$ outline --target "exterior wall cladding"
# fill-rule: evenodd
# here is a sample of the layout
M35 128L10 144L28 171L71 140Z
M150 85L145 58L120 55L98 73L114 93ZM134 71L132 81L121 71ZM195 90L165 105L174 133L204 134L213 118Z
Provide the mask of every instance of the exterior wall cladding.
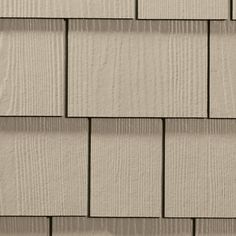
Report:
M0 0L0 236L191 236L236 236L236 0Z

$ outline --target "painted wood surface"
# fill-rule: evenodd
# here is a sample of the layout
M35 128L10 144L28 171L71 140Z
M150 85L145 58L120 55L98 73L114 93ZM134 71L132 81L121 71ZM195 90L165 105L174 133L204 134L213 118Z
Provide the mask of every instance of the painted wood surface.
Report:
M69 116L116 117L207 117L207 27L206 22L180 21L121 21L111 20L107 21L91 20L71 20L69 28Z
M88 146L88 125L86 119L39 118L0 118L0 164L0 215L87 215L87 168Z
M236 172L236 161L235 157L236 149L236 120L173 120L166 121L166 135L165 158L165 216L172 217L236 217L236 204L235 200L236 196L235 186Z
M49 231L49 227L48 220L46 217L1 217L0 220L0 235L3 236L48 236Z
M53 219L53 236L74 236L78 235L85 236L130 236L172 236L176 235L183 236L192 236L192 223L191 219L140 219L128 218L124 219L106 218L70 218L60 218L58 217Z
M64 85L64 57L65 53L64 44L64 21L60 20L23 20L1 19L0 22L0 107L0 116L60 116L64 114L64 98L63 93Z
M24 17L57 18L134 18L135 10L135 0L0 0L0 17Z
M217 118L236 118L236 78L235 80L236 68L235 66L236 62L236 22L230 21L226 21L222 22L211 22L211 32L210 39L211 37L210 46L211 46L210 53L210 69L210 109L210 116Z
M162 124L161 120L141 120L137 119L133 120L127 119L92 119L91 154L91 216L111 216L120 217L124 216L145 217L150 217L154 216L159 217L161 214L161 175L162 153Z
M231 236L236 235L236 219L197 219L196 222L196 236Z
M229 0L138 0L138 17L141 19L206 19L229 19L230 14L229 11Z

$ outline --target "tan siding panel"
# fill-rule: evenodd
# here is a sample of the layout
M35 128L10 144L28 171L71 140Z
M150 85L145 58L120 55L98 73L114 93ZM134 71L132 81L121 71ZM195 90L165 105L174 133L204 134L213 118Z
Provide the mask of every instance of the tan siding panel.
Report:
M229 0L138 0L138 15L140 19L228 19L230 14L229 13Z
M135 0L0 0L0 17L37 17L58 18L62 17L63 18L121 18L134 18L135 10Z
M236 39L235 41L236 33L236 22L230 21L226 22L211 22L211 48L210 59L211 63L210 86L210 100L211 102L210 107L211 111L210 113L211 117L222 118L236 118L236 81L235 77L236 73Z
M148 217L161 215L161 175L162 141L162 127L161 120L157 120L103 119L93 119L92 124L91 151L91 216L123 216Z
M40 118L0 118L0 164L0 215L86 215L87 205L87 155L88 149L87 145L88 135L87 121L82 119Z
M206 22L162 21L115 21L71 20L69 30L69 116L129 117L203 117L207 115L207 31Z
M198 219L196 222L196 236L231 236L236 235L236 219Z
M49 231L49 227L48 220L46 217L1 217L0 220L0 235L3 236L47 236Z
M64 114L63 103L64 98L63 94L64 68L64 22L61 20L23 20L1 19L0 22L0 107L0 115L21 116L59 116Z
M236 191L235 187L236 171L236 160L235 156L236 150L236 120L167 120L166 127L165 171L165 212L167 217L236 217Z
M232 0L232 10L231 8L232 13L232 17L235 21L236 17L236 1L234 0Z
M73 236L77 235L86 236L130 236L130 235L135 236L192 236L192 221L189 219L135 219L128 218L124 219L111 219L105 218L101 219L81 218L54 218L53 223L53 236Z

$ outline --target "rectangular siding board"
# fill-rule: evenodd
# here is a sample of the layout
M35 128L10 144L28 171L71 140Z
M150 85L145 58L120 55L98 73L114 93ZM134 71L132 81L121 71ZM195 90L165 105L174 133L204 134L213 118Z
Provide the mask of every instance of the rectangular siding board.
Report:
M134 18L135 10L135 0L0 0L0 17L25 17L56 18Z
M196 236L229 236L236 235L236 219L197 219L196 222Z
M0 118L0 164L0 190L0 215L18 215L23 216L36 215L87 215L87 159L88 147L87 143L88 137L88 125L86 119L78 119L44 118L9 118Z
M123 20L119 21L113 20L104 21L98 20L70 20L69 29L69 116L114 117L207 117L207 27L206 22L188 21L129 21Z
M231 0L232 4L232 10L231 8L232 13L232 17L234 21L236 18L236 1L235 0Z
M136 217L157 217L161 216L161 174L162 152L162 125L161 120L157 120L105 119L92 119L91 154L91 216Z
M208 19L228 19L230 14L229 13L229 0L138 0L138 18L141 19L203 19L207 20Z
M167 217L206 217L210 218L217 217L236 217L236 193L235 188L236 170L236 161L235 157L236 149L236 120L192 120L167 120L166 125L165 171L165 212Z
M49 228L48 219L45 217L1 217L0 220L0 235L3 236L48 236Z
M45 20L1 19L0 22L0 98L0 116L60 116L64 114L63 102L64 98L63 94L64 84L64 57L65 53L64 44L64 38L65 28L63 20Z
M57 217L53 219L53 236L71 236L78 235L85 236L89 235L94 236L130 236L128 235L137 236L192 236L192 223L191 219L136 219L130 218L122 219L100 218L102 219L94 218L74 218L76 217L61 218Z
M236 63L236 22L230 21L223 22L211 22L210 49L210 89L210 116L213 118L236 118L236 77L235 79L236 69L235 65Z

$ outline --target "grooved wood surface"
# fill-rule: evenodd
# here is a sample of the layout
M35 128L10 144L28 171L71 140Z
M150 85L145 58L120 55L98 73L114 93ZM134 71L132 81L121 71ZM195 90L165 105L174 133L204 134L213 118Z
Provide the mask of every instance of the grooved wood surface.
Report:
M236 69L235 65L236 61L236 22L230 21L226 21L222 22L211 22L211 42L210 59L211 63L210 78L210 116L218 118L236 118L236 81L235 79Z
M166 120L166 127L165 167L165 214L169 217L236 217L236 192L235 188L236 170L236 160L235 156L236 150L236 120L196 120Z
M232 13L232 17L235 21L236 17L236 1L234 0L232 0L232 10L231 8Z
M58 18L134 18L135 10L135 0L0 0L0 17L25 17Z
M196 222L196 236L231 236L236 235L236 219L197 219Z
M64 57L65 53L64 44L64 22L61 20L41 20L1 19L0 22L0 107L0 116L58 116L63 115L64 111L63 97L64 81Z
M114 216L119 217L123 216L148 217L154 216L159 217L161 214L161 175L162 153L162 120L141 120L137 119L133 120L129 119L92 119L91 148L91 216Z
M229 9L229 0L138 0L138 17L141 19L229 19L230 14Z
M95 20L71 20L69 28L69 116L116 117L207 117L207 27L206 22L188 21L122 21L111 20L105 21Z
M3 236L48 236L49 228L48 219L45 217L1 217L0 220L0 235Z
M78 218L72 217L66 218L57 218L59 217L53 219L53 236L74 236L78 235L85 236L131 236L171 236L177 235L182 236L192 236L192 223L191 219L133 219L131 218L127 219L107 218L103 219L95 218Z
M0 215L87 215L87 169L88 141L88 125L86 119L39 118L0 118L0 164Z

